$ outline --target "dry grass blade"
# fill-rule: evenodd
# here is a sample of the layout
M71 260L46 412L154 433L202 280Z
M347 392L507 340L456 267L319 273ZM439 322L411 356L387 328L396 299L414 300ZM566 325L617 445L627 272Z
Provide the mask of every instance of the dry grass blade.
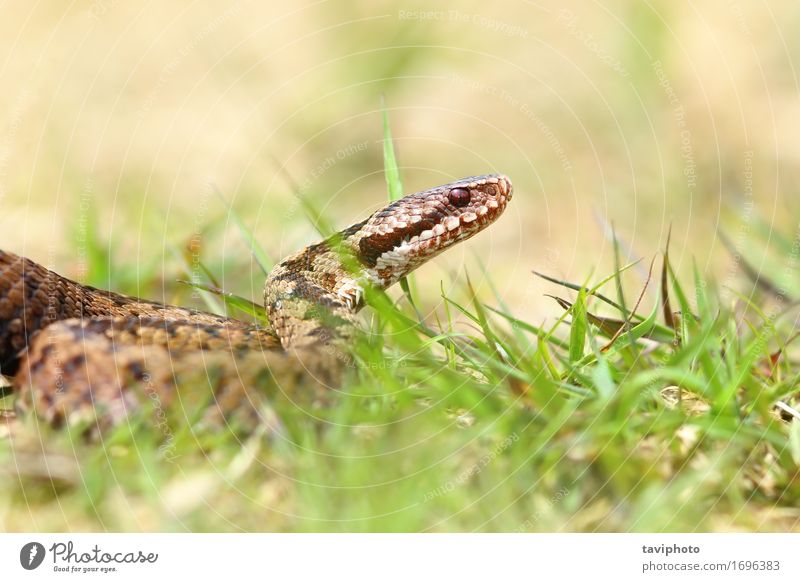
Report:
M620 319L603 317L592 314L587 311L587 317L591 323L600 329L602 333L608 337L610 337L617 333L617 331L625 326L625 321ZM573 303L560 297L554 296L546 293L545 296L552 298L566 311L571 310Z
M796 419L800 420L800 411L799 411L782 401L775 402L775 406L788 415Z
M537 276L548 281L569 289L579 292L583 289L589 294L599 299L621 311L624 311L622 306L609 298L598 292L566 281L560 280L537 271L533 270L532 273Z
M629 314L627 320L611 338L607 344L601 348L601 352L607 351L615 342L623 332L630 324L632 318L637 311L648 287L652 277L652 272L655 260L655 256L651 261L646 280L641 292L633 308Z
M611 341L601 348L601 352L609 349L622 333L631 328L632 320L636 317L636 313L647 288L652 277L653 260L650 266L650 270L643 289L635 305L634 309L628 312L628 317L624 320L599 316L593 314L587 311L586 315L589 321L599 329L602 335L611 338ZM553 298L566 312L572 308L573 303L560 297L548 294L544 295ZM642 336L657 341L666 341L662 338L659 338L653 333L649 333Z
M800 332L795 332L790 338L785 341L781 347L767 356L760 364L759 369L764 377L772 377L779 364L781 358L788 347L792 343L800 336Z

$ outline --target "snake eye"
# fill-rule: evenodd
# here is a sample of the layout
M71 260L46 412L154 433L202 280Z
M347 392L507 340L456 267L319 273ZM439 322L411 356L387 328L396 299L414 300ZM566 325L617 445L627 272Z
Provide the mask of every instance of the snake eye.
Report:
M450 203L457 207L462 207L469 204L471 198L469 190L462 188L454 188L449 191L448 198Z

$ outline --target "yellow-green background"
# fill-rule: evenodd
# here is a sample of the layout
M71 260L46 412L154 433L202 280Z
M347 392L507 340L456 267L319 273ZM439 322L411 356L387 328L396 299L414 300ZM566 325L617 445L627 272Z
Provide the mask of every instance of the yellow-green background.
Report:
M695 256L700 266L725 274L731 261L714 236L721 222L735 224L751 212L784 230L796 228L800 108L796 65L800 6L795 2L491 2L463 2L448 7L422 2L96 2L5 2L0 29L0 247L25 254L84 281L93 268L81 250L87 222L96 221L99 240L115 239L113 263L139 264L162 260L167 300L180 273L164 243L180 246L211 224L224 223L204 260L249 261L213 188L218 188L245 220L274 260L312 241L315 235L294 202L284 168L337 226L343 227L384 203L380 117L381 95L386 97L406 190L418 190L469 174L502 171L514 180L517 197L500 225L425 271L420 283L432 288L476 254L489 265L509 302L529 317L552 311L542 283L531 280L530 268L583 280L593 267L611 268L611 247L606 231L611 223L637 256L650 256L664 245L669 224L673 225L673 260L680 273ZM246 279L223 272L226 288L258 298L259 274Z

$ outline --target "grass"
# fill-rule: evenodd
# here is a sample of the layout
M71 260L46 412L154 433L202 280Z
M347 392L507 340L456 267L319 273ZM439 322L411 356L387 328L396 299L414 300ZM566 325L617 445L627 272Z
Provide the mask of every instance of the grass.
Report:
M151 410L96 440L86 440L79 431L53 430L31 418L23 418L13 437L0 441L0 530L315 531L781 531L800 530L800 420L776 408L777 401L796 410L799 369L794 346L793 297L781 293L780 268L749 296L733 297L710 278L694 270L690 289L672 269L666 251L637 289L626 289L623 264L606 277L592 277L578 285L552 279L554 296L565 311L551 326L540 326L518 319L500 295L477 297L467 275L433 318L421 319L409 284L398 298L375 292L368 294L368 339L354 346L345 392L336 396L334 405L308 413L280 400L267 412L281 431L265 428L249 435L199 429L180 414L170 414L170 454L165 456L165 432L153 426ZM208 268L209 280L198 283L219 310L223 302L246 317L264 317L250 301L221 293ZM400 178L385 122L388 191L396 193ZM233 219L261 264L270 262L241 218ZM775 265L794 264L791 243L778 248Z

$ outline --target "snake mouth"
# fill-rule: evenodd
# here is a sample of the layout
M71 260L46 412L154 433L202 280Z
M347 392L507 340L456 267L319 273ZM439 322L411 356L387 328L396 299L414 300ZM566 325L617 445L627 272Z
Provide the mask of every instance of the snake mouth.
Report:
M451 186L445 193L451 206L456 206L458 210L447 208L450 212L443 215L439 208L428 214L421 217L403 237L399 246L412 245L434 241L434 246L442 244L446 241L456 242L478 232L496 220L503 211L513 195L513 188L510 181L505 175L482 177L477 181L471 182L464 181ZM465 203L459 202L465 194L470 199Z
M485 175L468 178L443 186L405 197L370 218L365 226L365 235L359 242L360 256L365 265L376 270L378 278L386 284L404 275L452 245L476 234L492 223L502 214L513 195L513 187L510 180L504 175Z
M396 247L415 246L421 250L430 248L438 253L449 245L462 240L480 231L493 222L502 214L513 195L513 188L509 179L503 175L491 175L474 178L468 178L442 188L436 195L434 204L426 204L428 212L410 217L410 223Z

